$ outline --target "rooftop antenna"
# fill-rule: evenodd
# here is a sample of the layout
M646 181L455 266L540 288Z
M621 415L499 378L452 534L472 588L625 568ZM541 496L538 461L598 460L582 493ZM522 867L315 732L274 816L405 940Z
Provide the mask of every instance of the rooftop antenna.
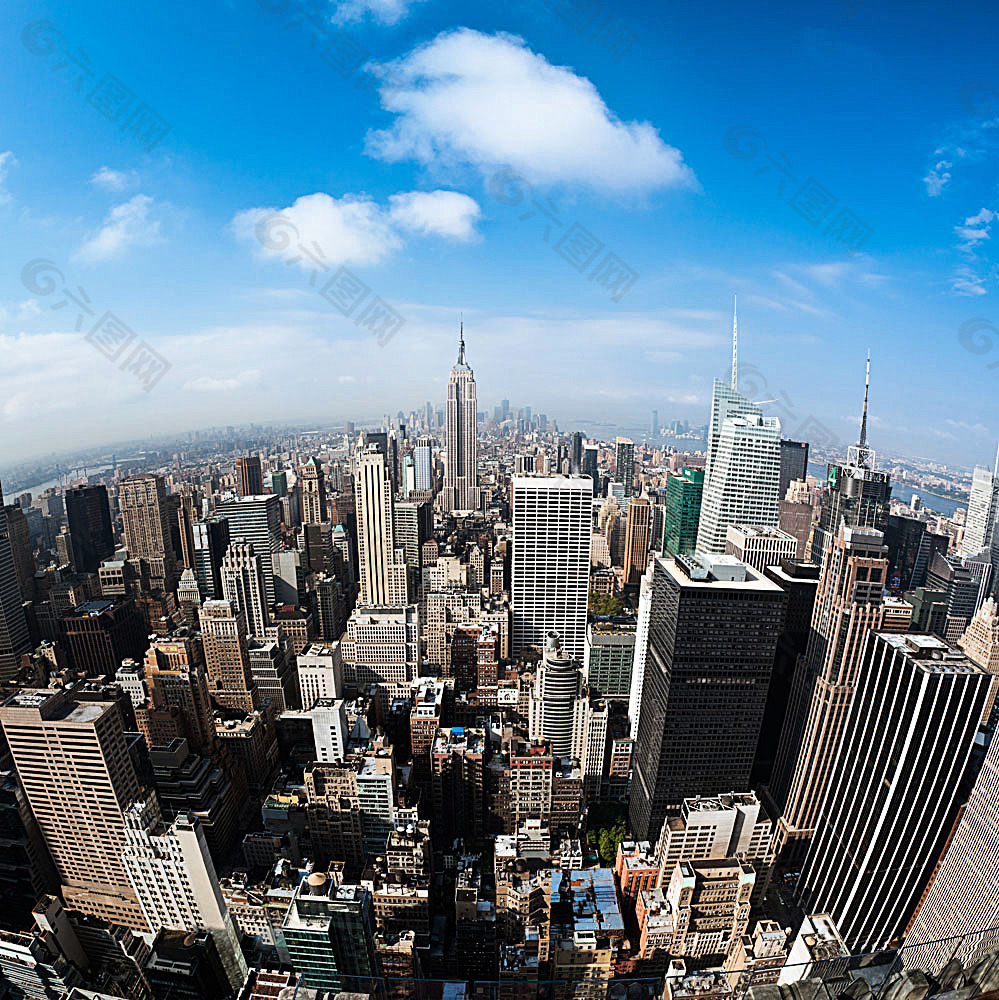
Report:
M868 350L866 366L865 391L859 441L857 445L848 448L848 464L865 469L873 469L875 465L875 453L867 444L868 403L870 378L870 350Z
M460 313L460 332L459 349L458 364L461 365L465 364L465 356L464 358L465 347L463 333L463 313Z
M870 350L868 350L866 366L865 391L859 446L862 452L866 450L868 407L869 388L870 378Z
M737 295L733 294L733 301L732 365L731 372L731 388L736 391L738 387L738 362L737 358L738 346L737 317Z

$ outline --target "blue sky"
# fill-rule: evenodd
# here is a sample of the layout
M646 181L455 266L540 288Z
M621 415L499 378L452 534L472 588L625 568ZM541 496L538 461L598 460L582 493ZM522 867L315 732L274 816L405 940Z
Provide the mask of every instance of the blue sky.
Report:
M566 429L582 418L643 425L654 406L662 419L706 420L711 378L728 370L732 293L738 293L741 355L754 396L769 398L786 431L850 441L856 433L866 349L872 350L871 437L880 448L967 464L994 456L999 372L998 253L999 76L992 45L999 15L991 5L879 2L665 5L549 0L492 4L397 0L204 0L200 4L36 3L7 0L0 25L0 464L39 452L171 429L244 421L364 419L442 399L460 310L484 406L506 397L557 416ZM171 366L149 391L148 347Z

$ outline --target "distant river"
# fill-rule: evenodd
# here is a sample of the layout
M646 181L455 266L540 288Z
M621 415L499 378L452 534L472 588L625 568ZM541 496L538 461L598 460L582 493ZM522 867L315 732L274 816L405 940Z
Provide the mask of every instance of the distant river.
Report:
M959 509L967 507L967 500L961 501L936 496L923 489L905 484L893 482L891 494L892 498L910 505L913 494L917 494L921 498L921 506L950 517ZM824 480L827 472L825 464L809 462L808 469L809 474Z

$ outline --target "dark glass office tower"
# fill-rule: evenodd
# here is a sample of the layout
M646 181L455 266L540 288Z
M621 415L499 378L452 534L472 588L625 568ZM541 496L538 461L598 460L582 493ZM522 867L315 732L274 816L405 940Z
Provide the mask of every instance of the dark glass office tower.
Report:
M786 595L780 586L730 556L682 557L655 561L648 648L637 736L634 748L630 819L636 839L657 841L665 816L679 810L684 798L748 789L768 693L778 638L784 625Z
M806 479L809 447L808 442L800 442L789 439L782 439L780 443L780 475L778 493L779 499L783 500L792 481Z
M73 565L78 573L97 573L102 561L113 556L114 546L107 489L102 484L72 488L65 492L65 503L68 525L72 541Z

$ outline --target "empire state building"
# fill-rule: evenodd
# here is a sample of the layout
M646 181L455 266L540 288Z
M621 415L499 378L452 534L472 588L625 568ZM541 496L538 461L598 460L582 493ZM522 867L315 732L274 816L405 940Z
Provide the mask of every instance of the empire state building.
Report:
M462 323L460 336L458 360L451 370L448 385L446 413L446 454L444 498L444 511L461 510L477 510L479 506L479 490L477 484L477 411L476 388L473 371L466 363Z

